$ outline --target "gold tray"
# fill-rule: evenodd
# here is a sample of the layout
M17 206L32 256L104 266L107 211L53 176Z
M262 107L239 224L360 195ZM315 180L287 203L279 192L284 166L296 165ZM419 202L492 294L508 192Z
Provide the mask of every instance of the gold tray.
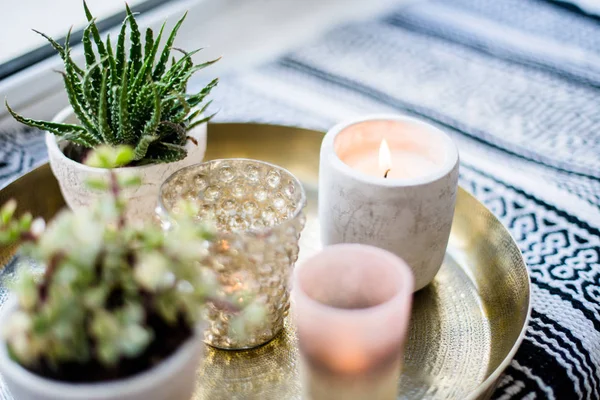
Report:
M485 399L490 397L504 369L508 366L524 336L530 309L530 279L520 251L508 232L484 205L460 188L446 259L442 268L432 284L415 294L412 318L403 371L399 384L401 399L431 398L436 399ZM236 352L207 348L206 358L198 373L198 384L194 399L201 400L241 399L248 400L295 400L301 398L295 334L289 324L274 340L258 349ZM319 151L323 133L290 127L253 124L210 124L207 159L239 157L259 159L280 165L292 171L304 184L308 196L307 223L301 239L300 262L321 248L317 210ZM20 209L51 219L64 203L57 184L48 165L44 165L20 178L0 191L0 204L10 198L17 198ZM0 270L11 259L15 249L0 249Z

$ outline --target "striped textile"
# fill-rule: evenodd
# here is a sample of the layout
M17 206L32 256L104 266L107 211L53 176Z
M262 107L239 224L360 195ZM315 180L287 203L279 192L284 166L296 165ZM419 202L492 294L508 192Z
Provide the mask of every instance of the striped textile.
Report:
M483 202L508 227L518 243L530 268L533 284L533 313L527 336L495 394L495 399L600 399L600 19L591 12L595 2L580 0L575 4L540 0L434 0L404 7L382 18L343 26L273 62L242 74L224 77L215 95L220 121L252 121L298 125L325 131L337 121L363 114L388 112L412 115L437 125L452 135L461 151L461 185ZM0 158L0 183L45 158L43 148L36 133L16 132L3 135Z

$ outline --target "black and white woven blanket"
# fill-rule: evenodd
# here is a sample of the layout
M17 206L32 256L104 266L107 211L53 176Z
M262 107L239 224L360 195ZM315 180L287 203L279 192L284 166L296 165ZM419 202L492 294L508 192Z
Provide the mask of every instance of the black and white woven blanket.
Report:
M600 18L592 14L594 2L579 0L588 15L572 4L547 0L433 0L404 7L383 18L344 26L272 63L239 75L225 77L215 95L220 121L254 121L295 125L326 130L338 121L361 114L388 112L414 115L437 125L452 135L461 150L461 185L483 202L507 226L519 244L530 270L533 283L533 315L525 340L495 394L495 399L600 399ZM0 133L0 185L45 159L45 150L38 132Z

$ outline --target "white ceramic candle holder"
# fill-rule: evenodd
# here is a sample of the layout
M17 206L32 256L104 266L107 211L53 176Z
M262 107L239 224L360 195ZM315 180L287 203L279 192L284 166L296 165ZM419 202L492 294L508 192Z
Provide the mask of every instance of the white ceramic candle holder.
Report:
M388 250L405 260L412 270L415 278L415 291L423 288L433 280L443 261L452 223L458 182L459 159L457 147L448 135L431 125L413 118L394 115L373 115L338 124L327 133L322 143L320 161L319 186L319 214L323 244L358 243L371 245ZM390 150L391 165L377 166L377 160L384 138Z

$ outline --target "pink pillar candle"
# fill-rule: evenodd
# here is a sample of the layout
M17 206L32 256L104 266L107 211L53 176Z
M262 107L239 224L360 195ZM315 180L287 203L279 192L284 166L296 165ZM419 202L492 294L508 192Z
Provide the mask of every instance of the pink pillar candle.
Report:
M306 398L314 400L337 399L356 400L360 399L377 400L396 399L397 387L409 319L413 288L413 277L410 269L405 262L391 253L371 246L355 244L343 244L330 246L298 267L294 272L293 295L293 310L298 333L302 364L303 381Z

